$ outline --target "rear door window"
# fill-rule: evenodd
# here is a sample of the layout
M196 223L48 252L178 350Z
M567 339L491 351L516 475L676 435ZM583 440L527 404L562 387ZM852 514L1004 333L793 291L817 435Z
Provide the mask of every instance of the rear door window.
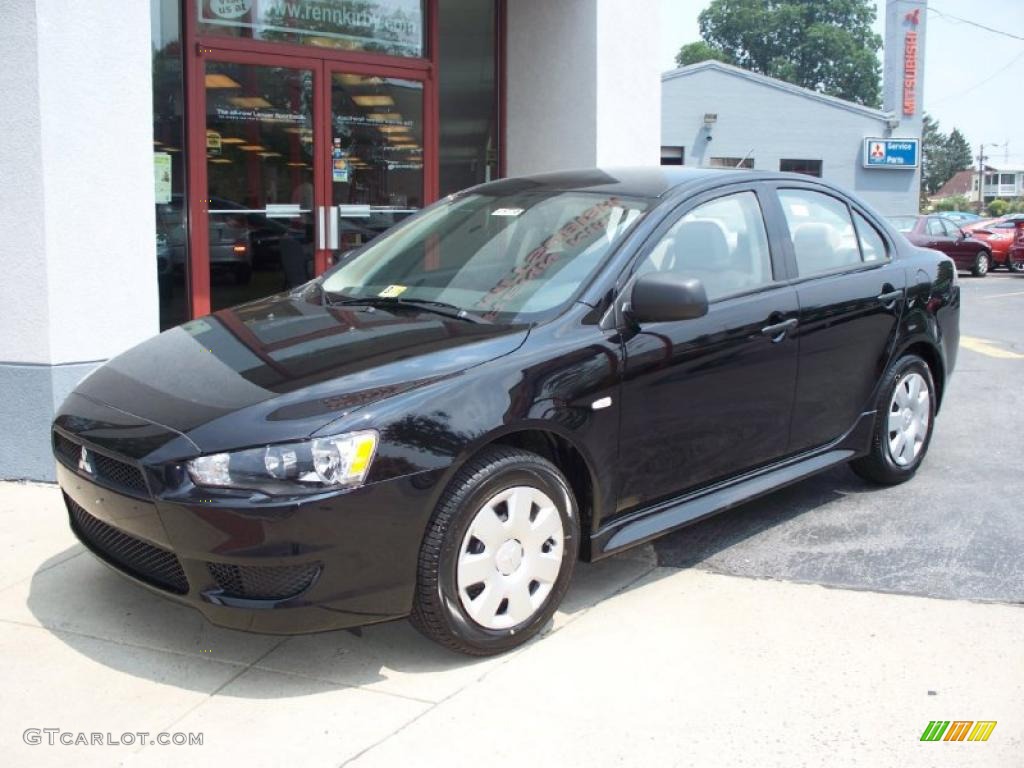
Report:
M862 215L855 210L853 213L856 230L863 260L867 262L885 261L888 257L887 247L884 239L872 224Z
M862 263L861 253L849 208L844 202L830 195L807 189L781 189L778 193L786 219L800 276L804 276L828 272Z

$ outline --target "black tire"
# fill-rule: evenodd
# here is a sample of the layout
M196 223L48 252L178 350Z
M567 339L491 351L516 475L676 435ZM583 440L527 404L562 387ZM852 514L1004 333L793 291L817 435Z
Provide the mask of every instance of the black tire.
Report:
M983 250L978 252L971 270L972 275L976 277L985 277L989 272L991 265L991 256L989 252Z
M507 446L494 446L486 449L463 466L450 483L438 504L424 537L419 557L416 591L410 621L422 634L448 648L468 655L485 656L505 652L526 642L547 624L568 588L577 557L579 534L578 510L572 491L561 472L550 462L535 454ZM539 489L555 502L562 525L563 539L561 566L545 600L526 621L506 629L490 629L474 621L462 604L456 580L458 558L466 533L481 507L495 495L514 486L529 486Z
M885 374L876 404L876 413L870 452L866 455L851 462L850 466L856 474L868 481L882 485L893 485L905 482L913 477L927 453L934 428L936 401L936 389L930 368L923 359L915 355L906 355L897 360ZM929 406L927 431L918 454L906 465L901 466L892 457L889 445L889 413L895 390L910 373L920 374L926 383L929 394Z
M1015 274L1020 274L1024 273L1024 255L1016 257L1019 260L1015 260L1012 256L1008 254L1006 267L1007 266L1008 271Z

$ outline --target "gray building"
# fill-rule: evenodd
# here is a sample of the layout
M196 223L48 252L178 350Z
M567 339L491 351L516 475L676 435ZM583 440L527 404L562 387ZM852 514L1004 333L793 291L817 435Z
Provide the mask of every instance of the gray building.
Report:
M917 139L921 136L925 0L889 0L886 7L884 110L868 108L717 61L705 61L662 74L662 163L697 166L754 168L762 170L803 172L823 178L851 190L886 215L917 212L920 172L918 165L865 167L870 150L868 139Z

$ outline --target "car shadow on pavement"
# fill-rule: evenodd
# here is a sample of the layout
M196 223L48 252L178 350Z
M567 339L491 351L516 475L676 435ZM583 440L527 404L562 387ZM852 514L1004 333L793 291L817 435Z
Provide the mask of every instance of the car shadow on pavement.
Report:
M655 548L659 565L683 568L688 568L717 561L717 555L733 549L773 529L787 524L808 513L823 510L833 503L852 495L882 493L886 490L870 484L857 477L847 466L842 465L691 525L669 534L656 541ZM819 521L807 520L799 522L817 526ZM707 570L721 570L711 565Z
M209 686L209 676L196 671L196 665L221 666L231 683L218 690L218 695L248 698L277 698L310 695L328 688L363 687L424 700L438 701L478 678L510 655L475 660L449 651L425 639L406 621L300 636L263 635L221 628L208 623L197 610L164 598L120 576L76 544L42 563L31 578L23 621L42 625L64 644L92 661L127 674L186 689L203 690ZM580 563L561 608L539 639L565 625L592 606L650 580L644 578L660 564L683 568L705 566L707 561L805 513L816 511L847 495L871 489L843 467L672 533L656 543L657 560L650 547L642 547L592 564Z
M509 654L480 660L451 652L420 635L407 621L397 621L360 628L294 636L263 635L212 626L197 610L171 601L119 575L77 544L46 560L33 573L24 604L30 615L16 617L20 622L43 625L60 642L91 661L123 673L166 685L195 690L208 689L210 676L197 667L224 666L227 679L241 675L217 695L250 698L274 698L312 695L328 688L363 687L432 702L444 698L509 658ZM648 547L594 564L580 564L562 606L543 634L559 629L591 606L615 594L653 569L655 563Z

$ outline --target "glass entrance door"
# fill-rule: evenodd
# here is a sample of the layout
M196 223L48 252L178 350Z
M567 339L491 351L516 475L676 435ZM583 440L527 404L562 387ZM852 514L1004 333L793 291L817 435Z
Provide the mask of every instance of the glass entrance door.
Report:
M215 310L298 286L314 275L314 252L316 232L316 116L313 111L317 69L207 60L205 69L206 195L204 203L208 221L205 233L211 310Z
M210 51L202 72L204 133L196 138L206 145L197 187L204 191L191 232L193 314L228 307L295 287L316 276L347 251L357 248L423 206L426 189L436 188L437 159L424 157L435 136L424 113L430 82L421 74L400 69L340 64L326 59ZM184 269L184 247L174 249L178 269Z
M336 71L330 73L330 141L331 165L329 181L330 207L328 214L327 250L331 261L368 241L421 208L424 200L424 83L418 80Z

